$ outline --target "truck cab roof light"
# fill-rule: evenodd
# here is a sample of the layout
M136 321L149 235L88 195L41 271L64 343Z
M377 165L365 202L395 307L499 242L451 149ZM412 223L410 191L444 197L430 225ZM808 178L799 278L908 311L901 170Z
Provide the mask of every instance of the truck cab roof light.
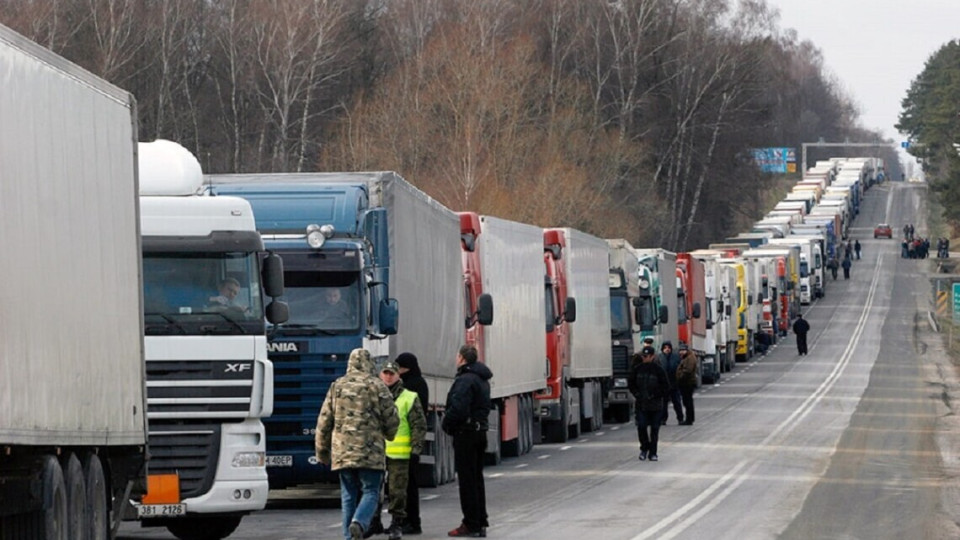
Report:
M307 225L306 232L306 239L309 246L314 249L320 249L328 238L332 237L334 232L334 228L332 225L328 224L321 226L315 224Z

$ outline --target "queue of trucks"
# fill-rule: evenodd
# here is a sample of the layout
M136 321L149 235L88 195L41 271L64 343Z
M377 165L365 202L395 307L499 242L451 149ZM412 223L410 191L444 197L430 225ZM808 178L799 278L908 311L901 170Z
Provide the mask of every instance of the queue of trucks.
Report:
M427 441L417 477L422 485L435 486L454 480L452 441L440 428L459 346L470 343L493 372L487 461L526 454L537 444L563 442L611 422L631 421L635 406L626 384L632 357L646 337L656 344L685 342L700 360L700 382L711 384L786 334L801 308L826 294L825 264L837 255L866 189L882 177L882 162L874 158L839 158L815 164L774 209L743 233L702 249L676 253L660 248L635 248L625 239L603 239L570 227L544 227L447 208L394 172L203 174L196 157L176 142L137 143L136 104L131 96L0 26L0 69L16 90L0 94L0 114L11 123L0 144L5 193L19 204L0 213L6 251L20 254L3 286L5 323L0 348L4 406L0 410L0 538L110 538L124 519L166 528L181 540L229 537L247 513L265 508L269 489L338 484L337 475L314 459L315 418L331 383L345 373L350 351L363 346L382 361L407 351L416 354L430 391ZM60 333L39 333L52 316ZM45 223L37 217L52 210L61 220Z

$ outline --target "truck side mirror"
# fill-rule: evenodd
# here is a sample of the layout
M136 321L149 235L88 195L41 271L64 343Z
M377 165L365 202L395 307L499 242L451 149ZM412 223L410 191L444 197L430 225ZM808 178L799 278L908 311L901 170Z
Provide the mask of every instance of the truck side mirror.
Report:
M492 324L494 316L494 308L492 296L490 294L484 293L479 296L477 300L478 309L477 314L477 320L481 325L488 326Z
M707 321L706 319L706 328L708 329L712 329L714 325L714 323L713 321L708 319Z
M695 302L692 307L692 319L696 319L700 318L701 312L701 307L699 302Z
M384 335L395 335L398 331L398 314L399 312L397 299L389 298L381 300L379 307L379 311L378 315L380 327L380 333Z
M281 257L274 253L270 253L263 259L263 266L262 275L265 293L271 297L278 297L283 295L284 289L283 263Z
M273 300L266 307L266 318L269 323L276 325L281 324L289 320L289 311L288 304L285 302Z
M668 310L667 306L663 305L659 307L658 320L659 323L664 324L669 322Z
M757 295L757 303L763 303L764 298L762 292L758 292Z
M730 306L729 304L725 306L725 313L728 318L732 316L732 306Z
M564 320L569 323L575 322L576 318L576 303L575 298L569 297L565 300L564 313Z
M639 307L641 306L641 302L640 298L636 297L634 297L631 302L634 307Z

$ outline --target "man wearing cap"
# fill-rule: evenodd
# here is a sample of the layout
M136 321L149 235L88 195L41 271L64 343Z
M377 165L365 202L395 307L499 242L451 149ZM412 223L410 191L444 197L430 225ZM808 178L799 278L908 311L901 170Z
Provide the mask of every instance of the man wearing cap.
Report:
M374 376L375 365L368 351L358 347L350 353L346 374L335 380L328 390L317 421L315 440L317 460L339 473L341 488L342 529L343 537L348 540L360 540L369 527L378 503L385 466L385 440L392 440L398 432L399 419L393 397L383 382Z
M417 393L424 412L424 416L427 417L429 402L429 388L420 370L417 356L409 352L404 352L397 356L396 362L399 367L401 381L406 389ZM422 534L417 473L419 466L419 454L411 454L409 462L409 475L407 484L406 515L402 530L404 534Z
M697 358L685 343L681 341L678 348L681 360L676 372L676 378L681 397L682 403L685 410L685 419L680 425L693 425L695 418L693 396L697 381L697 374L699 367L699 363Z
M644 346L639 354L634 355L628 379L628 388L636 400L636 423L640 448L639 460L658 461L658 448L659 431L661 424L663 400L669 390L669 384L666 373L661 365L655 361L656 351L652 346Z
M399 367L395 361L386 361L380 370L380 379L386 384L394 399L400 421L396 436L391 440L386 442L386 458L388 510L391 516L391 525L385 530L390 540L399 540L402 536L402 528L406 517L407 489L410 473L409 463L412 457L421 453L427 429L425 416L417 394L405 388L400 378Z

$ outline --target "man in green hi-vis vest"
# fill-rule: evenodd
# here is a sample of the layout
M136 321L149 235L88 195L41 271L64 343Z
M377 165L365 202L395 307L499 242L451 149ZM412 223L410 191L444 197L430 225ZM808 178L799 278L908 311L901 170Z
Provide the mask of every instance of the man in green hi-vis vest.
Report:
M397 407L400 424L394 440L386 442L386 453L388 510L391 516L391 525L385 530L390 540L399 540L402 536L402 529L406 515L406 497L409 478L409 461L412 455L419 455L422 451L427 429L426 419L417 393L405 389L400 378L398 365L393 361L386 361L381 369L380 378L387 386L394 398Z

